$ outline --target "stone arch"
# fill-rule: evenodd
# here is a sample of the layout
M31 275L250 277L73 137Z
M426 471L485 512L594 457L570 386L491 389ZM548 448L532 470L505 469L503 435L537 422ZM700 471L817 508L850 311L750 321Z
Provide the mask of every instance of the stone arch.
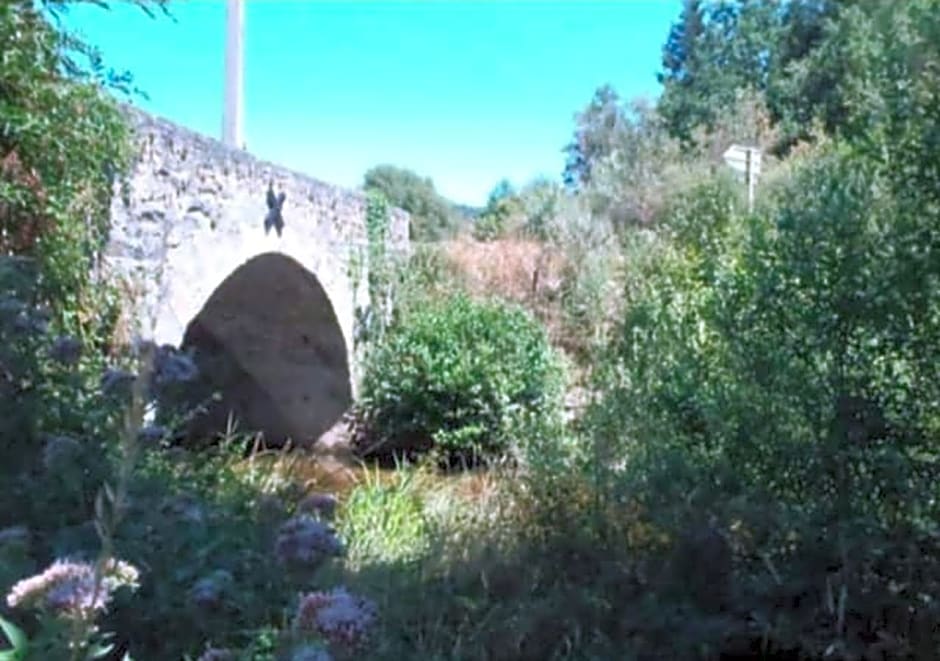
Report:
M218 285L186 328L181 347L193 350L202 376L199 391L204 395L211 391L220 392L221 400L209 403L190 425L190 438L203 438L225 429L230 412L244 431L262 431L268 446L280 446L289 439L295 444L310 445L339 420L352 402L349 352L333 304L317 277L294 258L275 252L260 253L235 269Z

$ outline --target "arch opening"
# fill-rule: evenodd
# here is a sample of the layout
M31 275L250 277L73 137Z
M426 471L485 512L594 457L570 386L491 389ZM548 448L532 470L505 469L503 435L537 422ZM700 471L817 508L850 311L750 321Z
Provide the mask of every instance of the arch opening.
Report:
M267 446L280 447L290 440L294 445L309 446L335 424L352 404L349 359L345 340L332 304L317 277L296 260L279 253L262 253L239 266L214 291L186 328L181 347L194 350L194 357L201 374L197 394L204 407L189 423L188 440L201 442L225 431L230 414L242 431L262 432ZM218 401L206 401L212 392L220 393Z

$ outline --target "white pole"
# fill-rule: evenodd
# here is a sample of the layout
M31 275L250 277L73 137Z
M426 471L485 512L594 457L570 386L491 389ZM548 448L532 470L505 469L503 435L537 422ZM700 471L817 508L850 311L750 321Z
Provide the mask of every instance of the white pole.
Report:
M243 148L243 47L244 13L243 0L227 0L225 59L225 78L222 140L226 145L237 148Z
M753 160L753 150L750 148L746 148L746 177L748 196L748 212L753 213L755 190L756 176L755 176Z

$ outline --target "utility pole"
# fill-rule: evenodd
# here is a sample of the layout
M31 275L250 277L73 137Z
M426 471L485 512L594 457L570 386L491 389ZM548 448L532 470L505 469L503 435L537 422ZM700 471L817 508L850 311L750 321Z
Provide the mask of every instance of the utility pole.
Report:
M222 128L222 140L226 145L236 148L244 148L243 135L243 66L244 62L243 47L244 21L244 7L243 0L227 0L226 19L224 102Z

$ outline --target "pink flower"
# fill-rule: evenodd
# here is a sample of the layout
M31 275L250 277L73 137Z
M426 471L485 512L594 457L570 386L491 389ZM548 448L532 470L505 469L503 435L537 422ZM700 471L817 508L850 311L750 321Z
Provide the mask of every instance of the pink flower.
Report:
M103 611L107 606L114 590L122 586L136 588L139 575L136 568L122 561L110 560L105 564L100 583L96 581L95 566L89 563L64 560L57 560L42 573L20 581L13 586L6 598L9 608L42 608L67 617L83 617L95 611Z
M364 643L377 616L377 610L373 601L349 593L345 587L339 587L327 592L322 591L310 593L301 596L294 624L295 629L302 631L316 632L328 640L331 644L348 648L357 648Z

